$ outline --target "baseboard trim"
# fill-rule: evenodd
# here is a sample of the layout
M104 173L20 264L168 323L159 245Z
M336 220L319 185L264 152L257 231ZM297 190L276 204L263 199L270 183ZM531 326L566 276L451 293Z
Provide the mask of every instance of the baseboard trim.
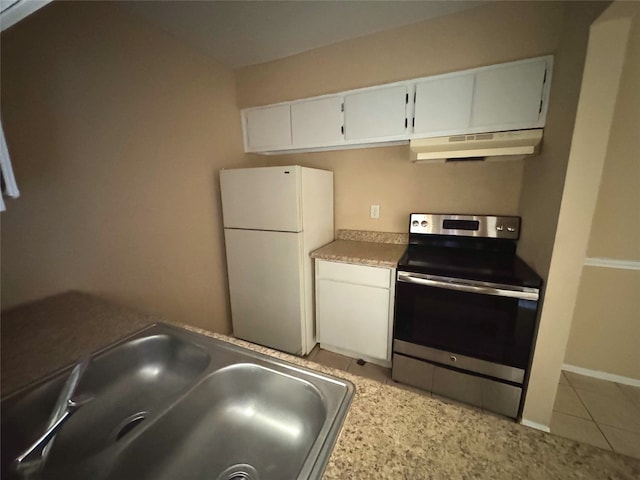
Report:
M549 433L550 433L550 427L539 423L528 420L523 418L520 423L525 426L528 427Z
M640 387L640 380L596 370L593 370L569 364L562 364L562 370L594 378L610 381L631 386Z
M584 265L587 266L618 269L633 270L640 270L640 261L628 260L622 260L609 258L595 257L589 257L584 259Z

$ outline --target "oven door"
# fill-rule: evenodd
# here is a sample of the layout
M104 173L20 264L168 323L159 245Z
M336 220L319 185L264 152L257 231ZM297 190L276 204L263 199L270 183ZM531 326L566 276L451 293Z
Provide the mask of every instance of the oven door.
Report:
M505 365L527 369L535 328L539 289L511 286L399 271L397 275L396 292L394 338L407 342Z

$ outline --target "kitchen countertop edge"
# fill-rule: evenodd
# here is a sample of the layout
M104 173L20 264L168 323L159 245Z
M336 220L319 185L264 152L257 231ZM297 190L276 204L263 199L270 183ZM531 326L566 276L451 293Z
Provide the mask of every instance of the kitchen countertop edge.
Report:
M338 239L310 253L311 258L315 259L354 264L379 267L396 268L399 260L408 246L404 244L374 242Z

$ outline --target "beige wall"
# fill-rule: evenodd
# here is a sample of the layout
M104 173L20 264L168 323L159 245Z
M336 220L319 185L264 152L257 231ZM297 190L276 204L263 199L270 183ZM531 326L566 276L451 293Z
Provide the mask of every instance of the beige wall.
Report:
M593 216L612 127L619 85L626 54L625 50L631 22L628 9L638 7L627 2L618 2L610 7L591 27L588 47L569 159L550 267L537 344L523 416L526 422L543 427L549 425L561 367L563 363Z
M636 265L636 269L609 268L585 266L580 283L564 363L579 367L640 380L640 322L637 315L640 310L640 271L637 267L640 262L640 163L638 158L637 139L640 128L640 43L640 8L638 8L627 48L626 62L622 75L609 143L602 174L587 253L591 257L619 260Z
M638 136L640 129L640 23L636 17L629 39L626 62L622 75L613 124L599 190L587 254L590 257L602 257L623 260L640 261L640 156L638 146Z
M565 5L557 2L495 2L479 8L333 45L272 62L236 70L238 104L243 107L266 104L475 67L552 53L556 50L565 18ZM523 161L479 164L410 165L408 146L317 153L284 155L274 157L248 156L255 165L265 165L294 163L334 170L335 186L336 228L406 232L409 212L417 211L475 213L518 214ZM380 220L369 219L370 204L380 204Z
M640 380L640 323L637 316L640 311L640 271L620 269L585 266L580 281L564 362L573 366L604 373Z
M590 25L605 8L608 2L568 2L566 20L555 57L554 69L547 120L541 154L535 158L525 162L521 195L519 201L519 212L523 219L522 236L518 245L518 254L546 279L551 258L569 153L583 70Z
M255 164L274 165L297 164L334 171L335 228L396 232L407 232L410 213L423 211L463 213L491 213L507 215L516 215L522 172L522 161L461 164L416 164L409 162L408 146L399 146L334 152L294 154L265 159L257 155L250 155ZM380 219L370 219L370 208L372 204L380 205Z
M241 133L232 72L182 45L169 36L120 11L116 5L105 2L55 2L2 34L2 117L16 175L22 195L2 216L2 307L71 289L93 292L133 307L160 313L166 317L223 332L230 331L217 175L219 168L243 164Z

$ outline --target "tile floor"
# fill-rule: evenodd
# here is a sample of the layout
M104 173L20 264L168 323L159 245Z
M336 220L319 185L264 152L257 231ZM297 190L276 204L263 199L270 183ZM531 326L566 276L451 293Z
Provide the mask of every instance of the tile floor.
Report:
M591 444L601 448L634 457L640 458L640 387L634 387L592 378L569 372L562 372L551 422L551 433L560 436ZM316 347L307 357L307 359L324 365L429 396L451 403L457 402L417 389L394 382L391 378L391 369L368 363L359 366L357 359L330 352Z
M640 388L597 379L570 372L562 371L551 421L551 433L583 442L640 459Z

